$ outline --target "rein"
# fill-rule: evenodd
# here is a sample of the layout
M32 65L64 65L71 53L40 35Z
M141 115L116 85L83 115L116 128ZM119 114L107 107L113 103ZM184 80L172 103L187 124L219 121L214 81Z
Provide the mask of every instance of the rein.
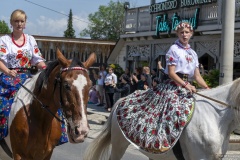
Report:
M232 107L230 105L220 101L212 98L196 92L194 93L196 94L203 97L218 103L224 105L228 107Z
M19 83L21 86L22 87L29 93L32 95L34 99L35 99L41 104L42 108L47 109L45 110L49 112L47 113L49 113L60 122L62 123L66 123L58 117L52 112L48 109L46 105L45 105L37 98L35 94L26 87L21 83L19 81ZM63 72L70 70L82 70L87 71L87 69L80 67L70 67L61 69L60 70L58 77L55 78L60 85L59 88L60 86L60 104L62 109L62 105L63 103L62 104L61 88L61 80L60 76L62 73Z
M199 93L195 92L195 94L196 94L203 97L218 103L224 105L224 106L232 108L239 111L240 110L236 107L233 107L230 105L220 101L207 96L203 95Z
M63 123L65 122L59 119L61 118L59 118L48 109L47 106L42 103L34 94L35 93L33 93L21 83L19 82L20 85L28 92L32 95L34 99L35 99L41 104L42 108L46 109L51 115L59 121L59 122Z

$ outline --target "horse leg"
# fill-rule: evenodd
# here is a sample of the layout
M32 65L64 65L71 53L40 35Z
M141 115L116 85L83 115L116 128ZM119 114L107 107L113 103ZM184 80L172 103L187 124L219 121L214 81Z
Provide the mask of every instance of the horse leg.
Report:
M123 156L130 143L128 142L122 133L122 131L121 131L117 122L116 114L114 112L112 120L111 136L111 140L112 148L111 153L110 160L121 160L121 159Z

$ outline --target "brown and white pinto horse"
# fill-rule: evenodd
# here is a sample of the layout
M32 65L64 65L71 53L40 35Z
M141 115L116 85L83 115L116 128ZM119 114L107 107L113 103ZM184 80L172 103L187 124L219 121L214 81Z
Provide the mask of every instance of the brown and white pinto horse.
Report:
M35 98L23 88L20 88L12 106L12 108L9 119L9 135L6 139L7 143L11 146L14 160L18 160L22 159L29 160L50 160L53 150L58 143L61 136L61 125L59 121L45 109L44 109L40 102L46 106L48 110L58 117L57 109L61 108L66 119L68 138L71 143L79 143L83 142L89 131L89 127L87 119L87 108L88 95L91 85L91 81L89 77L87 69L96 61L96 56L93 52L86 62L81 63L78 59L67 60L58 49L57 52L57 60L50 63L46 69L25 82L24 86L34 93L37 98Z

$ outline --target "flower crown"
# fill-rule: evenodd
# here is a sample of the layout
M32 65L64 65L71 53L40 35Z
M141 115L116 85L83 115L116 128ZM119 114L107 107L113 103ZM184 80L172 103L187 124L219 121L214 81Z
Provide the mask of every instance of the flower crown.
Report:
M178 23L180 24L176 26L175 30L177 31L179 29L184 28L188 28L192 31L193 31L193 27L188 23L184 22L180 22L182 23Z

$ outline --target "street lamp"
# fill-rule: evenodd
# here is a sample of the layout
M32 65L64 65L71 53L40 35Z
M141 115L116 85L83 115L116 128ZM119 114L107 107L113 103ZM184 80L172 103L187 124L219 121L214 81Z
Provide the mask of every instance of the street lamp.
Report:
M130 3L129 2L125 2L124 5L124 9L126 10L130 8Z

